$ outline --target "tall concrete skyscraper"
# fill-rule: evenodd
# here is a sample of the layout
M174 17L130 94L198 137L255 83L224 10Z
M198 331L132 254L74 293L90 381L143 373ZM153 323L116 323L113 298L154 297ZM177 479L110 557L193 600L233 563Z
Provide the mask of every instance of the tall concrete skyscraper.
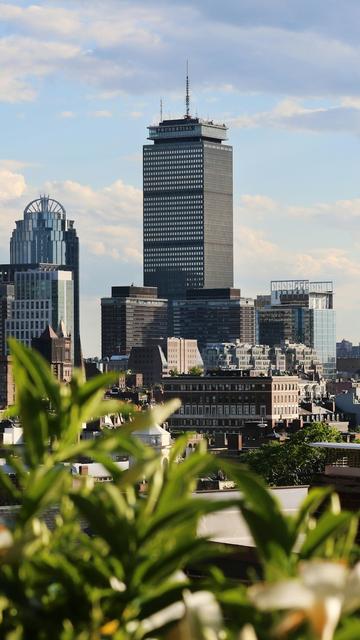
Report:
M225 125L190 116L187 92L187 105L185 118L170 120L161 119L158 125L150 125L148 139L154 142L143 146L144 286L157 286L160 298L183 299L188 288L221 288L233 286L233 196L232 147L223 143L227 138L227 129Z
M49 263L60 266L66 266L71 268L73 272L74 292L74 316L72 341L74 349L74 363L79 366L81 362L79 297L79 241L73 221L67 219L65 209L59 202L44 195L28 204L24 211L24 219L16 221L16 227L13 232L10 243L10 263L19 264ZM70 332L70 327L65 328Z

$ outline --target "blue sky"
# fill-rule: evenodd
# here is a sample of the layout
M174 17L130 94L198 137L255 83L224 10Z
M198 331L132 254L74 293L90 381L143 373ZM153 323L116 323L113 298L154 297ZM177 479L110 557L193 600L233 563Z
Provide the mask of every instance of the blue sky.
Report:
M235 284L248 296L267 292L271 278L333 279L335 283L338 335L359 342L360 210L360 3L356 0L265 0L183 1L64 0L59 2L0 2L0 262L9 260L9 234L28 201L45 191L63 203L70 218L75 220L81 243L81 302L83 343L85 355L100 354L100 297L108 295L113 284L142 283L142 195L141 152L147 125L159 119L159 98L163 98L165 116L184 113L184 76L186 57L190 65L192 113L227 122L234 155Z

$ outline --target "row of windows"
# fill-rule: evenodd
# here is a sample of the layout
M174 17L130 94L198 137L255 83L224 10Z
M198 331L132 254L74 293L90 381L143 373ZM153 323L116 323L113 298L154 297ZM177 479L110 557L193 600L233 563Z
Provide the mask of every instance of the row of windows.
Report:
M148 196L145 202L149 206L152 202L168 204L169 203L183 203L196 201L203 202L203 195L195 193L196 194L175 194L170 196L166 195L159 195L151 197Z
M249 383L196 383L192 384L180 383L182 384L165 383L165 391L178 391L180 387L180 391L252 391L259 390L263 391L267 388L265 383L257 384L247 382Z
M295 406L280 406L274 407L274 414L279 416L290 415L297 415L298 413L298 405L293 405Z
M218 416L227 415L266 415L266 405L261 405L258 408L255 404L213 405L197 405L194 404L182 406L177 412L182 415L213 415L211 416L220 415Z
M202 154L202 148L200 147L196 148L192 147L180 148L171 149L171 148L165 150L163 149L159 150L157 147L149 145L151 147L145 147L143 151L144 151L144 159L150 157L174 155L189 154L197 155Z
M298 388L297 384L293 383L276 383L273 385L273 389L274 391L293 390L297 390Z

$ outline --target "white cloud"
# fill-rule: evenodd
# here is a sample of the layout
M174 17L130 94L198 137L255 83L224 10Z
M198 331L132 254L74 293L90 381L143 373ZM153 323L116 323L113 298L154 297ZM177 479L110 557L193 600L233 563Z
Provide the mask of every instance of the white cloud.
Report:
M30 78L41 78L57 70L61 70L64 64L78 56L80 52L79 46L65 43L43 41L39 42L32 38L12 35L0 39L0 66L1 70L0 83L0 100L6 102L20 102L32 100L36 97L36 91Z
M333 131L336 132L345 132L360 133L360 98L354 97L344 97L336 104L332 106L320 107L305 107L299 100L287 99L278 103L272 110L250 114L241 115L237 117L228 119L233 126L241 128L254 128L259 127L288 129L298 131L308 131L317 133Z
M121 180L117 180L113 184L98 190L75 181L55 182L47 182L43 187L45 191L63 203L68 212L68 216L76 220L76 226L83 246L86 245L88 251L97 256L106 256L109 260L113 259L125 262L132 260L138 263L138 257L141 246L142 192L131 185L127 185Z
M178 76L173 72L189 50L196 61L198 84L204 91L206 101L211 87L230 92L239 91L272 93L295 96L349 96L360 87L360 70L359 65L360 39L349 17L354 16L353 24L357 23L358 11L352 2L345 11L340 7L332 10L339 15L331 20L326 12L310 10L309 3L300 15L294 8L295 21L284 17L284 3L270 10L264 3L239 8L229 0L226 11L210 10L207 3L161 2L138 0L132 3L109 0L88 4L75 0L65 7L43 4L24 6L20 2L0 3L0 21L6 25L6 32L13 31L15 40L19 43L18 54L8 61L0 51L1 78L0 98L9 101L33 100L37 92L33 80L57 73L70 80L94 87L104 96L113 97L122 93L170 92L179 86ZM287 116L289 120L298 118L310 120L321 115L299 111ZM242 126L253 126L251 116L242 116ZM11 49L11 39L5 37L1 40L6 48ZM343 117L341 112L331 112L331 119ZM350 36L343 29L345 12ZM347 114L354 105L343 104ZM275 114L275 120L281 120L281 114ZM350 117L355 119L356 113L351 112ZM54 50L48 52L51 43Z
M59 116L64 119L71 119L75 117L77 115L72 111L63 111L59 113Z
M5 202L16 199L22 196L25 191L26 187L25 179L21 174L12 172L8 169L4 168L0 170L0 203Z
M142 117L144 115L143 112L139 111L131 111L130 114L129 114L132 119L138 119Z
M108 118L112 117L112 113L108 110L96 110L91 112L88 114L92 117L99 118Z
M321 224L326 224L328 226L346 225L346 228L358 228L360 216L360 198L344 199L331 202L322 202L306 205L295 205L278 202L272 198L259 194L246 194L241 196L239 200L238 215L241 219L262 222L269 216L271 221L275 221L277 217L281 223L285 218L288 222L292 219L311 220L316 220Z
M51 33L59 37L70 38L83 42L90 40L104 47L110 47L120 43L130 42L143 46L148 45L155 46L160 40L155 30L160 20L158 16L144 8L126 5L122 7L107 1L108 13L102 5L91 4L81 6L74 2L71 9L38 5L23 7L14 4L0 3L0 20L17 26L31 32L47 35Z

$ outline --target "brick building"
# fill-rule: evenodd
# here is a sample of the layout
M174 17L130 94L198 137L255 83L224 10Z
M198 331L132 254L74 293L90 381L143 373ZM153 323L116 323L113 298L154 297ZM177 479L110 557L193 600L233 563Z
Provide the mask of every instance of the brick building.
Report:
M205 376L199 377L188 375L171 378L163 378L164 399L180 398L182 402L180 409L168 419L170 430L187 430L199 432L233 432L252 423L257 424L262 423L274 428L278 423L285 427L299 418L298 397L298 376L251 376L248 372L236 371L213 372Z

